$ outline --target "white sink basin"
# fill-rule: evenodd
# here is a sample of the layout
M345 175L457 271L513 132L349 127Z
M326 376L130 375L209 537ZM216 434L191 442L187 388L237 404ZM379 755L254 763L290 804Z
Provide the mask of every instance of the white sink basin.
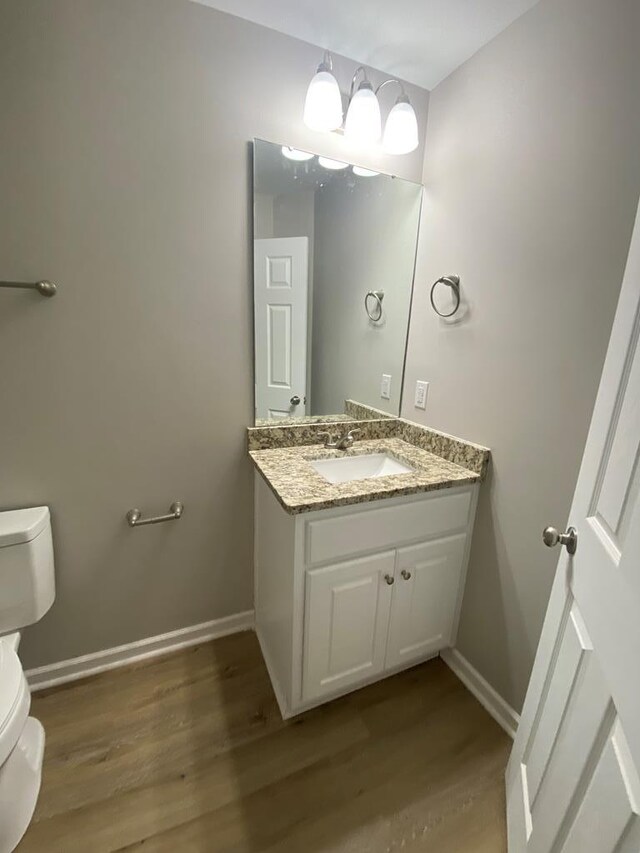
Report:
M309 462L315 471L332 484L371 478L377 478L392 475L413 473L415 469L386 453L351 456L346 456L341 458L321 459Z

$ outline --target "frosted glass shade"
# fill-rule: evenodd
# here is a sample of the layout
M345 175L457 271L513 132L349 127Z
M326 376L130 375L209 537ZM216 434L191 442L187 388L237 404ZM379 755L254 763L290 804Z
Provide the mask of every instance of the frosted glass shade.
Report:
M379 175L379 172L372 170L367 169L363 167L357 166L353 166L352 170L355 175L363 177L371 177Z
M348 108L345 124L345 137L351 141L363 144L372 144L378 142L382 133L380 106L377 98L369 82L364 80L352 98Z
M313 130L323 132L335 130L341 126L343 119L341 93L336 79L326 67L321 66L311 81L308 88L305 102L303 118L305 125Z
M400 97L390 112L386 122L383 139L383 148L386 153L399 155L409 153L417 148L419 142L417 121L415 113L406 96L404 97Z

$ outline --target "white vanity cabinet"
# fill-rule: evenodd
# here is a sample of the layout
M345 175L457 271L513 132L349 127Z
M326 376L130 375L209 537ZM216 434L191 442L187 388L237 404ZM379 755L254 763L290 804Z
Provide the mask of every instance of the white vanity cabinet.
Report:
M283 717L288 717L435 655L454 643L479 485L475 484L291 515L283 509L260 475L256 473L255 574L256 630Z

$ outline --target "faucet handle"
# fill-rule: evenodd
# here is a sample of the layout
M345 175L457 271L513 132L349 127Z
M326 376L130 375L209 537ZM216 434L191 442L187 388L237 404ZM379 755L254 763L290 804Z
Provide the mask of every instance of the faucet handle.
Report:
M336 442L335 446L340 450L346 450L352 447L355 440L355 434L361 431L356 428L349 430Z
M318 439L324 439L323 443L325 448L331 448L336 446L336 442L333 441L330 433L326 431L318 434Z

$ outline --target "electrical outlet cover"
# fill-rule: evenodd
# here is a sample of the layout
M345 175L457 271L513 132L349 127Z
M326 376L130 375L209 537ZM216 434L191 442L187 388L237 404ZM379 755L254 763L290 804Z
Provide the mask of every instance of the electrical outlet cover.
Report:
M415 407L424 410L426 409L426 405L429 383L425 381L416 381L414 404Z
M385 374L382 375L380 395L382 399L390 399L391 393L391 375Z

